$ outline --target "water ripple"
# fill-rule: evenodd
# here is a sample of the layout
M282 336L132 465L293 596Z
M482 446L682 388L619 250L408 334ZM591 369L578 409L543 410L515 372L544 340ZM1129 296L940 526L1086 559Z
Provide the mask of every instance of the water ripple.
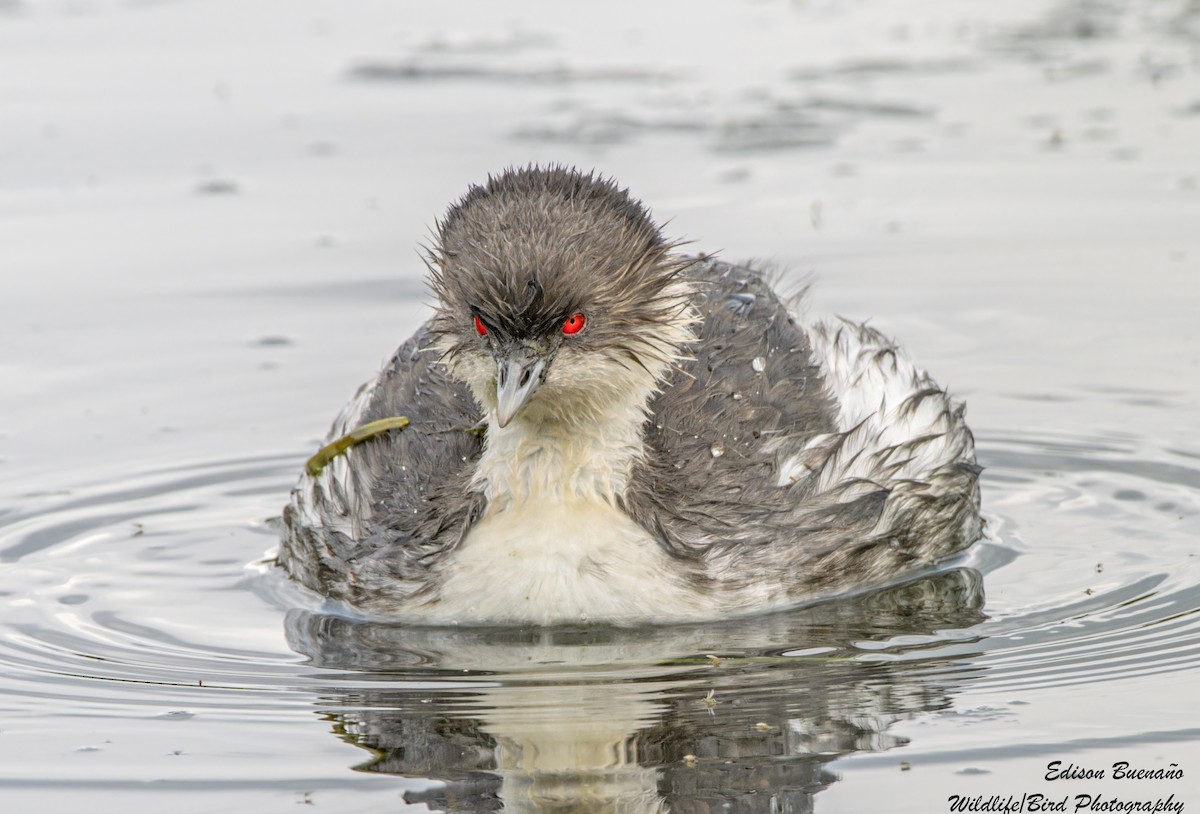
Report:
M173 467L48 495L26 495L0 519L0 604L5 607L0 653L0 686L24 715L80 706L112 718L143 717L150 709L279 720L313 708L333 723L336 736L375 754L360 770L443 782L432 798L412 791L408 799L448 805L446 793L479 800L519 793L512 785L563 783L562 794L578 794L589 773L603 770L605 794L624 799L653 792L678 802L720 789L751 802L755 782L794 790L801 802L834 781L823 765L840 755L890 750L907 742L891 732L896 721L951 711L966 689L1014 693L1159 675L1200 667L1200 573L1190 545L1200 527L1200 458L1186 449L1143 454L1133 438L1043 437L1003 432L982 439L990 538L959 560L882 590L750 620L637 630L594 627L501 630L407 628L339 617L283 579L262 553L275 543L277 513L302 455L280 455ZM732 759L746 783L730 792L726 767ZM956 713L991 718L1014 715L1007 707ZM519 758L531 748L543 757L532 769ZM1095 535L1082 560L1080 537ZM612 765L613 743L627 756Z

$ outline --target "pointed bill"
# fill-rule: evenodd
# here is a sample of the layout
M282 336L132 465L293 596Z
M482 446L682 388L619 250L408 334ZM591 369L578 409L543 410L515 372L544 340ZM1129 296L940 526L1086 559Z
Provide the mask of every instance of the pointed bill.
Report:
M514 358L502 358L498 363L497 396L496 416L498 425L502 428L507 426L541 384L546 364L542 358L521 355Z

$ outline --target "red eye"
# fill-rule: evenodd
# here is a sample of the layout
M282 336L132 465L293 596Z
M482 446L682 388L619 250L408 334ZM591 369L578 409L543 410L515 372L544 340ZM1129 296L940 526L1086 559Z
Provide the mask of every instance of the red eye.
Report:
M474 316L474 325L475 329L480 336L486 336L488 332L487 328L480 318L479 316Z
M579 333L585 325L586 319L584 313L575 313L564 322L562 326L562 331L564 334L571 335Z

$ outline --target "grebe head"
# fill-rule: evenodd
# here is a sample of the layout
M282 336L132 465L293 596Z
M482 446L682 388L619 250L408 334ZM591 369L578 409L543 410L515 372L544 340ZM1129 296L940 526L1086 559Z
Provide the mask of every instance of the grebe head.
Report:
M441 220L429 258L431 285L439 300L434 326L453 374L468 384L500 429L515 421L566 423L599 420L621 404L643 407L648 396L691 335L693 316L678 272L688 263L676 255L642 204L609 179L562 168L512 169L470 190Z

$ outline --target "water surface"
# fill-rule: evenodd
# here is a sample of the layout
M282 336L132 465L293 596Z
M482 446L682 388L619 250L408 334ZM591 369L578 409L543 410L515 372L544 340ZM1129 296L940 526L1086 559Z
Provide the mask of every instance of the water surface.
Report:
M1077 794L1200 805L1200 556L1200 8L1193 2L836 3L638 4L467 3L417 9L380 2L74 2L0 4L0 645L0 799L7 810L192 811L558 810L795 812L946 811L950 795ZM783 290L814 281L808 309L872 320L968 402L984 471L988 539L958 560L884 591L758 619L663 629L426 630L353 622L326 613L270 567L279 511L300 468L345 398L428 314L416 247L446 204L490 171L531 161L575 163L616 175L697 248L779 265ZM1180 765L1183 780L1045 781L1053 760L1087 767Z

